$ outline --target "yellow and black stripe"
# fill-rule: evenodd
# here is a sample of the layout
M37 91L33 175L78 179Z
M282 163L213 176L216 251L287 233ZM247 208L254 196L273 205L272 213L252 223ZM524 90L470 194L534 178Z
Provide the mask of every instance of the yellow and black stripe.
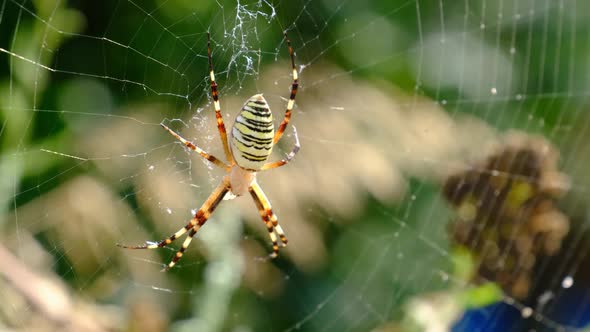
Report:
M242 168L255 171L261 169L266 162L271 153L273 145L274 127L272 115L268 104L261 93L249 98L238 115L232 128L231 147L233 157L237 164Z

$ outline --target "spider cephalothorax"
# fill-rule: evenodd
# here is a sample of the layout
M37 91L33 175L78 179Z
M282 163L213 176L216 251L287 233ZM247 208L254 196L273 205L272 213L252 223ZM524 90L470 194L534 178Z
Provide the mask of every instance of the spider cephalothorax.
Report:
M184 138L162 123L162 127L186 146L217 166L223 168L228 174L224 176L221 182L197 212L187 225L166 239L154 243L150 242L139 246L119 245L125 248L134 249L152 249L166 246L182 235L188 232L188 236L170 263L163 270L168 270L176 264L188 247L193 237L204 224L228 192L240 196L249 191L268 230L273 246L271 257L277 257L279 249L279 238L283 247L287 245L287 239L272 209L269 201L256 181L257 172L279 167L288 163L298 151L300 146L295 127L293 126L295 145L293 149L284 159L274 162L267 162L273 147L282 136L290 119L298 86L298 75L294 60L294 53L289 40L285 34L291 60L293 81L291 85L291 92L283 120L275 133L272 115L269 105L261 94L257 94L248 99L240 111L232 128L230 142L228 138L221 111L211 54L210 39L208 33L208 57L212 96L216 115L217 125L227 160L227 164L216 157L206 152Z

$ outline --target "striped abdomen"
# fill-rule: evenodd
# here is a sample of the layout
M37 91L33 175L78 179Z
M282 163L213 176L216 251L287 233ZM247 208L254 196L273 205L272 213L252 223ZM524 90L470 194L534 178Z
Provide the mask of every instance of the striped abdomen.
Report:
M234 159L239 166L245 169L252 170L259 170L266 162L271 153L273 145L274 130L274 126L271 112L267 102L260 93L249 98L238 115L232 128L231 137L231 148Z

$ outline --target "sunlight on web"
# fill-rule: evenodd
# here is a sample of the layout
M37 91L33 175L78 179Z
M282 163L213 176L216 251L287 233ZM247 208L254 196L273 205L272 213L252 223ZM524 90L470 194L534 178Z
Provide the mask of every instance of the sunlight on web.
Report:
M0 323L17 331L65 324L73 330L144 330L147 325L160 330L397 331L474 331L462 318L464 313L498 305L504 316L482 311L500 331L508 315L518 316L513 325L529 330L582 330L587 302L576 302L577 313L566 318L560 311L576 292L586 294L588 234L585 208L590 180L585 170L590 154L588 147L589 28L584 12L589 6L579 1L378 1L369 5L345 0L304 1L211 1L196 5L188 1L111 1L101 6L63 1L0 1L0 172L8 175L0 180L2 243L0 253L17 267L0 269L8 284L2 291L9 306L0 311ZM225 198L172 272L159 273L185 239L159 250L123 251L114 244L152 244L184 226L224 175L159 127L161 122L216 157L224 157L211 97L207 53L207 33L211 33L211 48L223 116L228 131L245 99L262 92L273 110L275 125L283 119L293 78L283 32L287 32L295 50L300 86L290 124L296 124L302 148L291 164L258 177L290 241L277 260L266 259L270 250L265 227L249 197ZM273 150L273 161L285 157L296 141L289 126L282 141ZM48 298L27 290L23 283L39 281ZM45 304L52 295L68 303L60 311ZM522 168L517 160L522 154L529 157ZM29 318L32 313L42 313L37 321Z

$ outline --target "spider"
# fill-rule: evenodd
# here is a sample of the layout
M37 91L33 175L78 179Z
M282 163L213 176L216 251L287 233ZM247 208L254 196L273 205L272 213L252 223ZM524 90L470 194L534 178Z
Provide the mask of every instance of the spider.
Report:
M292 77L291 92L283 120L275 133L272 115L268 104L262 94L256 94L248 99L237 116L231 132L231 136L229 142L221 111L218 90L214 72L211 51L210 33L207 38L210 84L219 134L222 142L227 163L201 149L165 125L161 124L164 129L190 149L196 152L211 163L225 170L227 174L223 178L221 182L199 209L189 223L169 237L157 242L146 241L145 245L133 246L118 244L118 246L129 249L153 249L167 246L179 237L188 232L188 235L175 255L162 271L168 271L179 261L190 244L194 236L205 223L228 192L236 196L240 196L249 192L268 231L273 248L270 258L278 257L279 247L278 236L282 247L286 247L288 240L278 222L277 216L273 212L269 201L256 179L257 172L280 167L290 162L299 150L300 145L295 126L293 126L295 145L291 152L286 155L285 159L273 162L267 162L273 147L281 138L290 120L298 87L298 73L296 69L294 52L287 34L284 35L289 51L292 70Z

